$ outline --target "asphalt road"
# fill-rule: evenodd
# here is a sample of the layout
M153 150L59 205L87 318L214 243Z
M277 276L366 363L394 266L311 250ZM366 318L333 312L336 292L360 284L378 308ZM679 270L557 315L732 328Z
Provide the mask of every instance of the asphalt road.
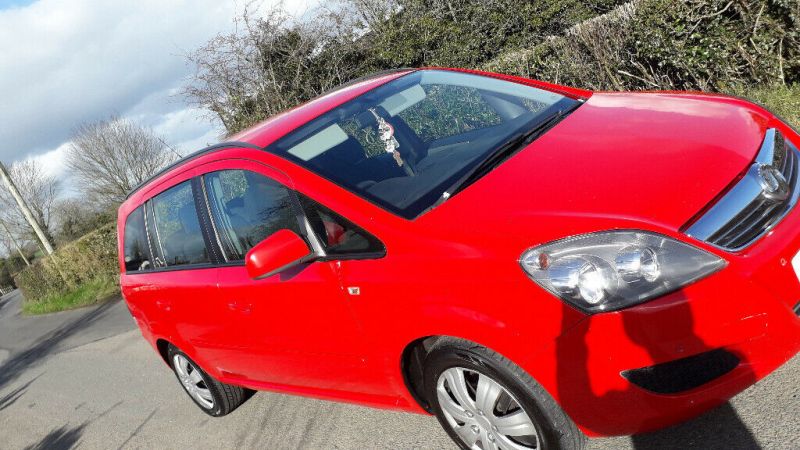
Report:
M385 411L270 393L259 393L231 415L214 420L200 411L182 391L179 384L140 335L122 302L112 302L102 306L39 317L22 317L19 313L20 296L16 292L0 300L0 449L55 449L172 448L359 449L449 449L454 447L433 417ZM649 435L590 441L590 449L661 448L736 449L741 448L800 449L800 357L795 358L768 378L734 398L731 403L690 422Z

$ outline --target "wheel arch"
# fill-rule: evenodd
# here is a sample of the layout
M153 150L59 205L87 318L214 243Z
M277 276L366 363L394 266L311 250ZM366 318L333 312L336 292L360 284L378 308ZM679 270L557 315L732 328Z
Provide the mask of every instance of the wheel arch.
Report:
M153 346L159 355L168 367L172 370L172 364L170 360L169 351L171 346L185 353L201 368L207 373L213 377L220 378L220 375L214 366L212 365L187 342L180 339L174 335L155 335L153 342Z
M423 410L432 413L432 408L425 395L423 371L424 360L430 350L435 343L444 336L434 335L419 338L407 344L403 351L401 356L400 367L404 383L406 388L412 397Z
M509 355L494 346L466 337L450 334L430 334L410 341L403 349L400 360L400 368L404 384L411 396L421 408L427 412L432 414L432 408L429 401L426 397L423 373L425 357L435 348L436 344L444 340L457 340L483 347L496 353L510 360L524 370L524 366ZM531 378L536 379L535 375L526 371Z
M157 338L155 343L156 349L159 354L165 363L170 367L172 366L169 360L169 346L172 345L170 342L165 339L161 338Z

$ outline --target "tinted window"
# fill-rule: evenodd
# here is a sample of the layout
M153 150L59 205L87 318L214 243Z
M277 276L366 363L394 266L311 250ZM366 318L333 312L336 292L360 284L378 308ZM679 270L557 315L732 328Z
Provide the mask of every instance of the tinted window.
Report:
M187 181L172 188L153 198L150 203L153 211L155 230L156 252L159 257L160 265L174 266L206 263L210 262L208 253L202 233L195 205L191 182Z
M385 249L380 241L368 233L324 206L302 195L301 202L308 220L328 255L379 254L385 253Z
M549 91L495 78L449 71L425 70L408 74L372 90L340 106L312 121L273 144L267 150L286 157L355 193L404 217L413 218L436 203L447 189L493 152L523 132L531 130L577 105L577 101Z
M204 183L215 226L222 245L229 260L242 260L251 248L275 232L281 229L289 229L300 235L299 224L297 214L292 205L291 195L288 189L280 184L266 177L249 171L237 170L225 170L204 175Z
M149 250L145 226L143 206L140 206L129 215L126 221L124 234L125 238L124 247L124 253L125 267L127 272L142 271L152 268L150 260Z

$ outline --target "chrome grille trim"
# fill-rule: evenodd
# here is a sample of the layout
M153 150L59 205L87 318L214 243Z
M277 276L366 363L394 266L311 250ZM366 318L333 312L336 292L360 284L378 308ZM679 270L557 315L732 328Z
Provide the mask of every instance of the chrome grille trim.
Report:
M743 178L711 208L686 230L686 234L727 251L740 251L751 245L781 221L796 204L800 195L800 190L797 186L800 161L800 154L795 146L787 140L776 129L768 129L758 154ZM760 172L764 165L769 165L779 170L789 186L789 196L783 200L770 199L762 184Z

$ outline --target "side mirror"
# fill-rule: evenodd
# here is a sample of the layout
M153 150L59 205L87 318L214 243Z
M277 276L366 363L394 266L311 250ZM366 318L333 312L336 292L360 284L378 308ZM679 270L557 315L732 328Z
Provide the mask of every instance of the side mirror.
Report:
M283 229L274 233L253 247L247 254L245 260L245 265L249 276L254 279L261 279L281 272L302 263L313 261L317 256L308 246L304 240L295 233L287 229Z

